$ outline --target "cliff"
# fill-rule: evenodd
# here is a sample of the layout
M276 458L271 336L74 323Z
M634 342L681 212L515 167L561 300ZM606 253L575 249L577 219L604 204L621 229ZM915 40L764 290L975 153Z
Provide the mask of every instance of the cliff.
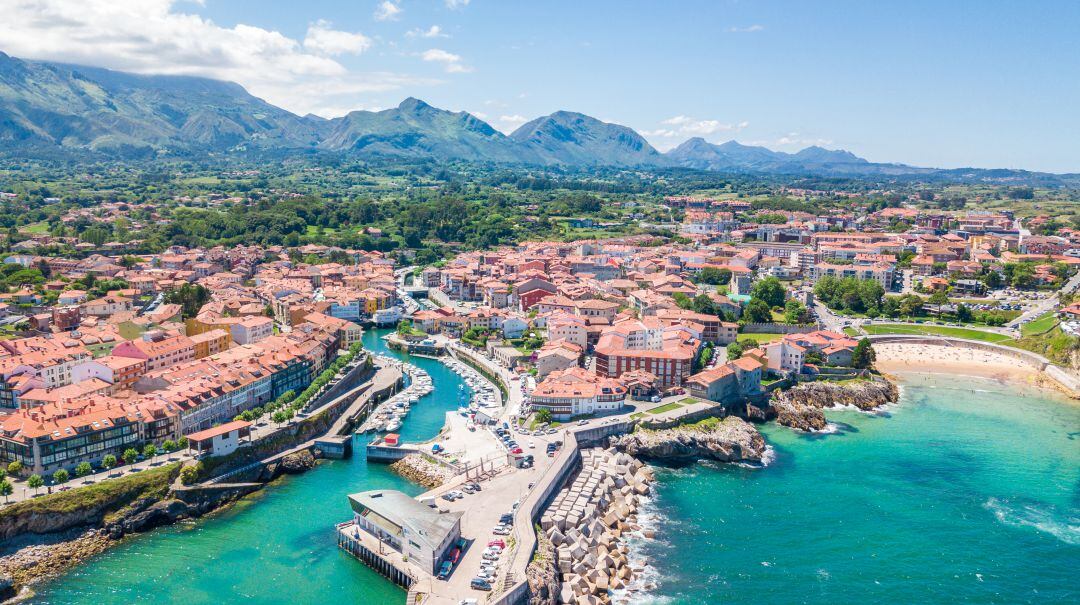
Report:
M724 462L747 462L760 463L766 449L766 442L756 428L741 418L729 417L722 420L711 418L694 424L659 430L640 430L612 439L612 446L632 456L656 460L687 461L702 459L712 459Z

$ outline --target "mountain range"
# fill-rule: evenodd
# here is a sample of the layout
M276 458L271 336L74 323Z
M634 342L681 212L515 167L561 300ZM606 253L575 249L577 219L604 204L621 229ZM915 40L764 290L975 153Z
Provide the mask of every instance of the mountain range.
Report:
M972 176L969 171L945 171L894 164L871 163L847 151L810 147L794 154L731 142L717 145L695 137L662 154L633 129L577 113L562 110L533 120L506 135L471 114L438 109L416 98L407 98L397 107L381 111L354 111L336 119L296 115L253 96L238 84L197 77L129 74L101 68L19 59L0 52L0 141L8 153L70 151L125 157L240 152L250 150L312 150L343 153L363 157L394 157L576 167L645 167L781 174L841 175L923 175L939 173ZM997 180L1035 173L1007 170L991 171Z

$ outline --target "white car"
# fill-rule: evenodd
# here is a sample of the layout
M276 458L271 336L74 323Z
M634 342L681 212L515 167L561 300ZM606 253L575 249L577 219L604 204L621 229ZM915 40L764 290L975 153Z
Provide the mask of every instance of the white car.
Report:
M535 449L535 442L531 441L529 441L528 444L528 448L533 449Z

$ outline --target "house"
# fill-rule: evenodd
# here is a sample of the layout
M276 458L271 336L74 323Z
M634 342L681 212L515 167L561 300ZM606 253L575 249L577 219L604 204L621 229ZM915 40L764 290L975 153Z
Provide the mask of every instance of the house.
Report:
M550 341L535 353L534 364L537 371L537 379L542 380L551 373L577 366L583 351L582 347L564 340Z
M597 412L619 410L623 405L628 391L626 385L619 379L602 376L579 367L572 367L564 370L552 372L536 386L531 395L531 405L537 409L548 409L555 420L566 421L575 416L593 414Z
M186 336L178 334L167 335L164 331L155 330L144 333L140 339L123 342L114 347L112 354L116 356L129 357L145 360L148 372L169 367L195 359L196 348L194 342Z
M196 455L223 456L230 454L238 449L246 436L250 442L250 432L251 422L239 420L233 421L187 435L188 443L188 449Z
M845 334L822 330L803 334L788 334L779 340L766 345L768 368L775 371L788 371L800 374L808 356L812 353L820 357L825 364L835 366L850 366L857 341Z

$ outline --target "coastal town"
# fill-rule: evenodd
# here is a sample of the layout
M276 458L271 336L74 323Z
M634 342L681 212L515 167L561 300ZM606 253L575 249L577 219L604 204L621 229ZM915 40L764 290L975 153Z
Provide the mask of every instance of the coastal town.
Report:
M896 400L896 390L876 369L907 364L912 355L946 367L953 362L1046 372L1060 389L1076 395L1078 375L1048 359L1024 337L1049 333L1075 334L1080 304L1072 302L1080 259L1080 232L1063 227L1051 235L1033 235L1049 218L1019 218L1008 212L927 211L911 203L865 212L759 212L738 198L665 197L662 206L683 216L670 237L646 234L571 241L536 241L465 252L422 267L394 254L314 244L299 246L171 247L160 253L138 253L137 242L84 243L52 234L16 233L0 270L9 291L0 294L0 458L5 472L0 487L7 506L176 463L215 471L182 473L177 481L196 485L247 471L259 460L214 466L299 428L315 410L332 409L336 383L358 372L364 330L382 330L391 349L441 357L485 395L447 411L446 429L435 442L404 443L395 432L422 396L442 397L424 371L380 356L368 356L367 368L399 372L411 387L382 408L365 400L357 439L368 439L367 458L387 460L433 490L415 499L388 489L350 495L354 520L337 526L340 546L430 603L454 603L479 593L490 602L510 603L540 589L554 603L610 602L612 595L643 589L621 535L649 533L633 516L652 479L633 455L663 459L704 457L761 464L768 455L749 421L774 420L801 431L828 430L822 407L849 405L870 409ZM612 441L636 427L669 431L673 443ZM528 562L538 547L556 562L542 590ZM708 424L698 436L679 431L711 418L743 424ZM568 481L573 490L551 500ZM793 199L815 193L785 190ZM68 254L42 254L62 246Z

